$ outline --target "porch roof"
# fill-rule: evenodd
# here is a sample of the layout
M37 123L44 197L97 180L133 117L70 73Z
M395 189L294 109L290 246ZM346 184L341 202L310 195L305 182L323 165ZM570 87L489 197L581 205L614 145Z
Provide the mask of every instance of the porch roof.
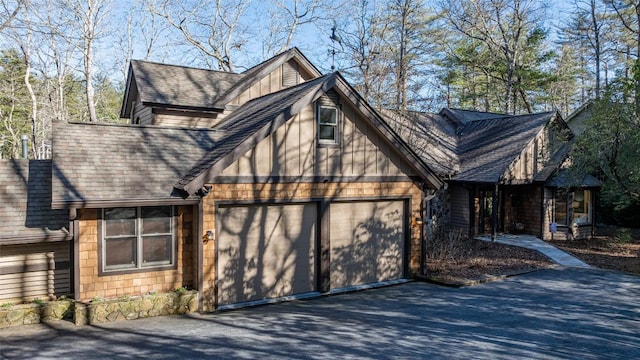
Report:
M567 188L571 187L594 188L601 187L602 183L596 178L589 174L573 174L570 170L566 169L561 169L552 177L545 183L546 186L553 187L563 187Z

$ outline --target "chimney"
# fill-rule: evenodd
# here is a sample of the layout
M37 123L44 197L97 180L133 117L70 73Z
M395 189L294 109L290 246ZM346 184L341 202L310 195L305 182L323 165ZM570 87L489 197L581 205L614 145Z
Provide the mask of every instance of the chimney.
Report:
M28 142L29 138L27 135L23 135L21 136L22 144L22 158L24 159L28 159Z

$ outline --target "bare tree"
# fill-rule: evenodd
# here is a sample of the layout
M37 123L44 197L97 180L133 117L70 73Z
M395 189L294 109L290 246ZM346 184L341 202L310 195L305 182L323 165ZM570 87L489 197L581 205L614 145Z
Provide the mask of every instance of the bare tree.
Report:
M391 68L384 58L384 42L387 25L382 15L382 7L368 0L361 0L356 3L349 20L345 25L345 30L336 29L337 35L344 50L346 66L342 67L345 74L351 78L356 88L366 100L378 106L382 106L382 98L375 92L376 84L382 83L385 76Z
M504 95L504 111L508 113L516 113L518 97L522 100L526 108L531 112L531 107L523 91L518 91L516 85L519 80L517 70L521 67L526 47L531 45L527 42L531 39L532 31L537 30L542 22L543 9L541 4L535 1L527 0L481 0L472 2L461 0L448 0L440 3L446 18L455 29L467 37L483 43L494 54L501 57L501 61L505 68L503 81L505 86Z
M0 31L1 31L8 27L13 20L18 14L22 6L25 4L26 0L18 0L14 2L10 1L2 0L0 3Z
M235 65L233 60L236 52L241 50L247 42L246 35L246 29L240 20L251 0L218 0L214 1L198 0L179 2L168 0L149 1L148 8L151 13L163 19L174 29L178 31L190 45L197 49L200 54L204 56L204 61L209 63L212 59L219 70L228 71L233 71Z
M609 25L609 16L606 11L606 7L601 6L601 2L597 0L576 0L575 4L576 10L574 19L564 28L564 32L569 36L569 40L573 42L575 46L581 48L585 47L585 51L589 53L593 61L594 86L594 94L597 99L600 96L602 83L601 79L603 58L607 50L606 43L613 43L605 38Z
M275 45L278 46L276 53L280 53L290 47L294 36L300 27L311 24L318 26L321 21L326 19L327 14L331 9L331 3L323 0L295 0L291 1L275 0L272 12L270 36Z
M86 98L89 114L89 121L96 122L97 118L95 104L95 91L92 80L94 64L94 49L96 42L104 33L104 22L109 14L111 4L111 0L63 0L63 9L78 22L73 35L79 40L81 46L85 83Z
M425 11L424 4L419 0L395 0L390 2L387 8L389 20L388 24L389 28L388 36L391 43L397 45L390 47L393 55L396 72L395 86L396 92L395 108L401 110L406 110L408 105L407 95L408 87L408 79L410 75L418 75L416 74L410 74L411 69L422 56L425 52L425 47L427 47L427 26L430 21Z

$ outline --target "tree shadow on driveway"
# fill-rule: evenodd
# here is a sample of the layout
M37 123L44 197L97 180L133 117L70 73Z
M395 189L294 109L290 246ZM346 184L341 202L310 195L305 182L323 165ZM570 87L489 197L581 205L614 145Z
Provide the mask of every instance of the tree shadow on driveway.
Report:
M55 357L127 359L142 358L166 359L183 358L406 358L573 358L640 358L640 277L611 271L576 269L551 269L479 286L455 289L417 282L347 294L204 315L172 316L81 327L61 323L0 330L0 354L4 358L51 358Z

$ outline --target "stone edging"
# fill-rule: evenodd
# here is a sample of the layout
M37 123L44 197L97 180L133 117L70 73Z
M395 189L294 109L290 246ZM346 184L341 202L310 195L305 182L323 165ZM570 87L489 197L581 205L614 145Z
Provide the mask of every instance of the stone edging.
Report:
M15 326L28 325L60 320L69 320L80 326L90 324L95 324L123 320L129 320L141 318L167 315L192 313L198 311L198 291L190 290L166 292L135 297L123 297L118 299L102 300L96 300L87 303L70 300L61 300L38 303L18 304L0 307L0 328L6 328Z

